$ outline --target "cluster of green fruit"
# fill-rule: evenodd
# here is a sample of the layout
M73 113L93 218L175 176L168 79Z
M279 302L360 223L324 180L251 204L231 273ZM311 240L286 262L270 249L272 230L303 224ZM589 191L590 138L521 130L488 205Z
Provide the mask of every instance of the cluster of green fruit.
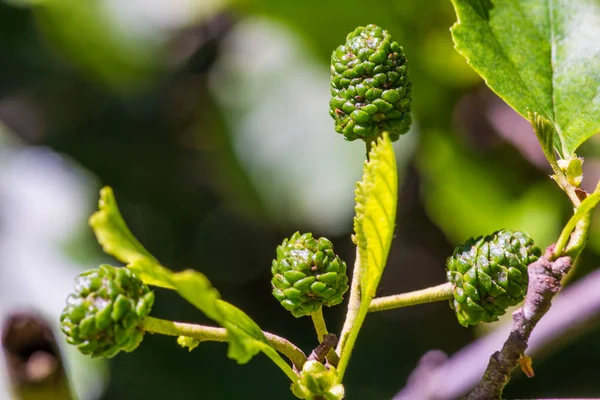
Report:
M331 58L331 92L330 113L335 121L335 129L351 141L360 138L369 143L386 132L393 141L409 130L411 123L412 84L409 78L406 60L402 47L392 40L388 32L374 25L358 28L348 35L346 43L335 50ZM61 326L68 342L78 347L81 352L96 357L112 357L122 350L133 351L143 339L142 321L149 314L154 300L154 293L127 268L102 266L98 269L82 273L76 280L75 290L69 297L61 318ZM527 267L542 254L525 233L500 230L488 236L471 239L456 248L447 261L447 279L452 285L453 298L450 302L460 324L465 326L494 321L510 307L522 301L527 291L528 279ZM277 247L276 256L272 263L272 293L282 306L296 317L312 315L323 307L339 305L348 289L347 264L335 254L331 240L297 232ZM334 399L343 398L343 387L336 383L334 367L311 360L298 372L300 379L292 389L300 399L315 396Z

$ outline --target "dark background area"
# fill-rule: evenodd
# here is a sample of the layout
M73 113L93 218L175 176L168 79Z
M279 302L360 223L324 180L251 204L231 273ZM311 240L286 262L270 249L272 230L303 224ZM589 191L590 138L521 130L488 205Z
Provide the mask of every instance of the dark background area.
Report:
M105 2L92 0L85 6L57 0L42 3L0 2L0 121L5 125L0 157L34 148L50 150L86 176L86 194L79 199L92 211L99 187L111 185L126 221L141 242L165 265L175 270L194 268L204 273L226 300L240 307L265 330L287 337L308 353L317 344L310 319L291 317L270 295L270 266L277 244L297 230L312 230L316 236L327 235L349 266L354 260L351 217L319 225L319 214L299 205L278 183L294 177L261 178L259 165L285 174L290 157L319 172L319 163L335 160L328 143L308 131L298 134L292 123L279 126L278 136L290 135L325 157L311 157L312 152L268 159L243 152L243 127L263 120L250 118L260 106L272 100L270 87L251 88L252 79L234 74L259 64L235 53L265 58L265 65L277 67L277 46L306 58L306 66L293 60L276 71L280 79L272 95L290 113L316 120L308 92L283 91L302 68L326 77L330 53L356 25L375 23L389 30L405 48L414 82L414 129L399 141L400 191L396 235L379 292L380 296L437 285L445 280L444 263L454 246L471 235L488 234L499 228L524 229L543 247L553 242L570 213L568 201L548 177L550 170L527 123L490 92L454 50L449 30L455 19L450 2L441 0L379 1L285 1L207 2L192 16L184 12L166 29L152 31L152 39L120 32L112 18L99 11ZM102 399L277 399L292 398L286 377L262 354L243 367L226 358L225 344L203 343L190 353L178 347L173 338L148 335L139 349L108 361L109 375ZM360 335L345 381L348 399L389 399L401 388L420 357L431 348L453 354L485 331L460 327L446 302L370 315ZM598 329L591 329L576 342L551 349L535 363L536 378L527 381L520 372L507 388L506 397L600 397ZM84 217L60 250L83 270L102 257ZM172 292L157 289L153 316L210 324L199 312ZM328 191L327 182L357 177L363 157L360 142L341 143L356 150L357 157L329 168L327 181L317 172L312 176L321 196ZM599 237L596 223L591 241L572 279L580 278L598 265ZM239 38L259 25L274 28L269 39L246 52ZM586 177L598 177L597 142L593 140L580 151L586 158ZM340 331L345 311L344 305L324 310L331 332ZM328 204L348 204L353 199L352 186L348 192L333 191ZM328 120L323 133L343 142ZM142 15L149 2L139 1L129 6ZM0 235L10 235L4 228L0 212ZM173 6L164 1L159 16ZM236 95L247 100L236 108ZM0 271L17 267L1 263ZM253 92L265 96L247 99Z

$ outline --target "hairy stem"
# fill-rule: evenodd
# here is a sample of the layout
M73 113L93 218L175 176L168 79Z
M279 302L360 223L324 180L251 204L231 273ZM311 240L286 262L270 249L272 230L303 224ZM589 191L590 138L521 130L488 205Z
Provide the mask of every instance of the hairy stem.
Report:
M446 283L420 290L400 294L389 296L376 298L371 301L368 311L373 312L381 311L434 302L453 299L452 287L452 283Z
M363 321L368 309L361 310L361 294L360 287L361 277L360 256L359 258L358 247L356 257L353 273L349 299L348 309L336 351L340 358L337 369L338 373L338 382L341 383L354 346L355 341Z
M161 334L169 336L187 336L202 341L228 342L228 337L226 329L188 323L178 322L160 319L149 316L143 319L141 328L147 332ZM296 346L286 339L267 332L263 332L269 343L274 349L284 355L293 363L297 370L301 370L306 360L306 355Z

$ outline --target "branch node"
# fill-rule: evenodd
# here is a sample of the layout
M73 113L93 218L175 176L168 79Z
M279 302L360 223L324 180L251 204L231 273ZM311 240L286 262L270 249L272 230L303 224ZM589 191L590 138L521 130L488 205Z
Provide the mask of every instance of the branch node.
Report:
M485 399L499 399L505 386L510 378L510 372L519 366L528 377L534 376L531 358L525 355L531 333L535 326L550 308L552 298L561 288L561 279L571 269L572 261L570 257L562 257L552 260L554 246L550 246L542 257L528 266L529 281L527 294L523 305L513 313L513 324L510 333L501 350L494 353L491 357L485 372L478 386L466 396L468 400Z

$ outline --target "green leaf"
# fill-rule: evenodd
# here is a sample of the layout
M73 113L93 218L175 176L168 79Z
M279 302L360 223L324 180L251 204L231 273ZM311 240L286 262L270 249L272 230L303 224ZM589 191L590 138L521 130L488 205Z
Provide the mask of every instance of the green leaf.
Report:
M171 273L171 283L177 292L186 300L204 313L205 315L214 320L224 327L221 323L223 320L222 314L217 305L217 301L220 296L218 292L212 285L205 275L193 270L186 270L181 272Z
M99 210L90 217L90 224L93 228L99 242L105 251L126 264L141 279L147 284L173 289L190 303L227 330L229 345L228 356L241 364L247 363L253 356L262 351L284 371L293 382L298 378L291 368L269 343L259 326L246 314L232 305L221 300L218 292L204 275L194 270L187 270L175 273L164 267L143 247L130 231L123 219L118 207L112 191L109 187L104 187L100 193Z
M470 65L486 82L488 86L519 113L527 118L529 112L541 114L552 123L556 131L555 146L563 157L568 157L589 137L600 131L600 92L598 88L600 80L600 48L597 41L600 36L600 3L596 0L530 0L526 1L506 0L452 0L459 21L451 28L456 50L465 57Z
M241 365L247 362L260 351L266 355L287 374L294 383L297 379L297 376L289 365L269 343L259 326L246 314L236 307L222 300L218 300L217 304L222 314L223 319L222 326L226 328L228 332L230 345L228 351L228 357L237 360Z
M284 365L293 373L290 367L269 343L258 325L245 313L231 304L221 300L218 292L204 275L191 269L176 273L171 273L171 283L177 292L190 303L227 330L229 343L228 356L240 364L244 364L251 360L261 350L287 373L289 372L283 368Z
M370 151L369 160L365 162L362 180L357 183L355 195L356 204L355 208L356 212L354 221L355 239L358 249L361 271L361 290L364 301L370 301L374 296L386 263L394 232L398 191L398 180L395 154L389 137L386 133Z
M172 274L171 282L180 295L210 318L226 329L228 333L228 357L234 359L240 364L244 364L251 360L256 354L262 351L290 376L296 376L290 367L269 343L259 326L245 313L233 305L219 299L219 294L204 275L196 271L188 270Z
M128 268L145 283L148 285L160 287L168 289L174 289L173 285L170 282L171 271L159 264L150 262L145 259L135 260L133 263L127 265Z
M160 264L142 245L134 236L125 223L119 210L111 188L105 187L100 191L99 210L90 217L89 222L99 242L106 253L127 264L138 277L147 284L167 288L172 288L169 278L171 272Z
M114 89L120 91L138 87L156 70L158 46L123 29L102 0L89 0L84 2L67 0L30 0L25 2L31 3L36 25L45 36L45 41L81 71L98 78L103 82L108 84Z
M555 157L553 148L555 133L554 127L549 120L537 113L533 113L529 112L528 117L529 120L541 146L543 152L549 162L552 166L554 170L558 170L559 168Z

